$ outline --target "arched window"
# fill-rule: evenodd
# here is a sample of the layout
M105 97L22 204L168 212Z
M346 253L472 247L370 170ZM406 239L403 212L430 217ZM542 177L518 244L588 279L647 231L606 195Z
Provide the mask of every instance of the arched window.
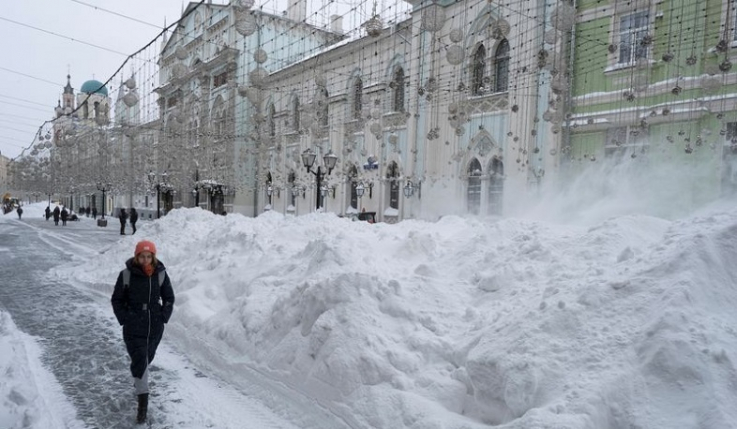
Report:
M321 105L319 105L320 109L319 113L320 125L324 126L328 126L329 122L329 117L328 119L329 111L329 94L326 88L322 88L320 91L320 96L321 94L320 101Z
M488 193L488 214L501 215L502 211L503 191L504 185L503 181L504 179L504 168L503 163L499 158L495 157L491 160L490 169L490 177Z
M94 108L94 118L96 119L100 119L100 103L98 102L96 102L93 104Z
M390 86L393 86L393 102L392 107L394 112L401 112L405 111L404 100L405 76L402 68L398 66L395 70L393 77L393 80Z
M480 162L475 157L470 163L467 171L468 175L467 204L468 212L471 214L479 214L480 209L481 189L481 179L482 171Z
M350 195L350 205L353 209L358 210L358 198L356 190L358 183L358 171L355 165L350 168L348 173L348 177L350 181L351 192Z
M486 54L486 50L483 44L480 44L477 48L472 58L471 71L471 87L472 95L482 95L485 90L483 83L485 74Z
M292 115L293 131L298 132L300 128L300 106L298 97L294 97L292 104Z
M289 176L288 174L289 192L289 197L290 205L294 207L296 207L296 197L295 192L293 192L294 188L296 184L296 175L294 171L290 171Z
M360 119L362 115L363 103L362 99L363 87L362 79L360 77L356 79L354 86L354 92L352 117L355 119Z
M276 113L274 104L271 104L269 108L268 120L268 124L269 130L268 128L269 136L271 137L275 137L276 135L276 124L275 115Z
M495 92L504 92L508 90L509 80L509 72L510 50L508 40L502 39L497 47L494 59L495 69Z
M389 205L391 208L398 209L398 205L400 189L400 184L399 179L400 175L399 168L396 162L391 162L388 166L386 177L388 179L390 187L389 198Z

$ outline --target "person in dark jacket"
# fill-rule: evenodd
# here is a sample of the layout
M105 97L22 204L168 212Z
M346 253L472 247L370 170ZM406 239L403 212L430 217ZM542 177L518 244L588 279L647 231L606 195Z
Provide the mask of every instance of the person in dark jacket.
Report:
M69 216L69 213L65 207L63 207L61 211L60 216L62 221L62 225L65 226Z
M58 206L57 205L53 211L53 216L55 224L56 225L58 226L60 215L60 210Z
M96 219L97 215L97 208L95 207L93 207L91 211L92 213L93 219Z
M135 234L137 230L136 225L136 223L138 219L138 214L135 208L131 208L130 211L130 222L132 229L132 234Z
M47 206L45 210L45 214L46 220L47 222L50 217L51 215L51 211L49 206Z
M149 391L148 381L149 365L153 360L164 331L164 326L172 315L175 298L171 282L163 263L156 258L156 248L153 242L144 240L136 244L134 256L126 261L126 269L120 272L117 279L111 301L116 320L123 326L123 337L131 363L130 368L134 381L134 387L138 400L137 423L144 423L146 419ZM124 273L128 269L128 276Z
M21 206L18 206L16 210L17 211L18 219L21 220L21 215L22 217L23 210Z
M126 222L128 218L128 216L125 209L121 207L120 212L118 217L119 217L121 228L120 233L121 235L125 235L125 230Z

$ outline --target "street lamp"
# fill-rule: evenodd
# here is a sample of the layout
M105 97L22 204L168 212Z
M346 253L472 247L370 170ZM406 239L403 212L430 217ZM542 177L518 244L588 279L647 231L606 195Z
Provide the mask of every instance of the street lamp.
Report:
M105 196L106 192L111 189L111 183L99 182L96 185L98 190L102 192L102 214L101 218L98 222L98 226L107 226L107 222L105 219L105 203L106 199Z
M317 171L313 171L312 168L316 159L316 154L312 149L308 148L301 155L303 164L308 172L316 176L316 210L319 210L321 201L321 185L325 176L330 174L337 162L338 158L331 150L323 156L324 167L327 171L323 170L322 166L317 166Z
M416 187L411 180L408 180L406 184L403 189L403 190L405 197L410 198L414 195L415 191L415 189L417 189L418 199L421 199L421 182L417 182L417 183Z
M150 170L148 174L148 178L151 185L155 187L157 194L156 204L157 212L157 219L161 218L160 217L160 197L161 189L162 185L166 187L166 180L168 176L167 172L165 171L159 175L161 177L161 181L157 180L157 174Z

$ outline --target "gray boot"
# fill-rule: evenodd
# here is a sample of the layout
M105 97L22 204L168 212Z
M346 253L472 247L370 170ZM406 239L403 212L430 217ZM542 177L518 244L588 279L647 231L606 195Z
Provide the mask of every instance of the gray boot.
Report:
M143 394L138 394L138 408L136 422L137 424L141 424L146 422L147 415L148 399L149 393Z

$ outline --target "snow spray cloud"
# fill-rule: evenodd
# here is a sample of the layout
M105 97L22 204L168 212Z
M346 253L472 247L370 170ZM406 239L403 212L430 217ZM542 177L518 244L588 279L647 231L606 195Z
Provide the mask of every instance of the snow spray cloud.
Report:
M522 208L513 216L564 223L592 225L612 217L626 215L647 215L670 219L679 218L707 203L712 192L705 191L713 179L708 170L712 163L693 157L674 156L667 160L660 156L656 159L637 149L633 158L629 152L620 156L612 156L593 159L589 157L578 160L571 160L569 164L562 167L561 173L547 184L538 195L529 195L519 204Z

